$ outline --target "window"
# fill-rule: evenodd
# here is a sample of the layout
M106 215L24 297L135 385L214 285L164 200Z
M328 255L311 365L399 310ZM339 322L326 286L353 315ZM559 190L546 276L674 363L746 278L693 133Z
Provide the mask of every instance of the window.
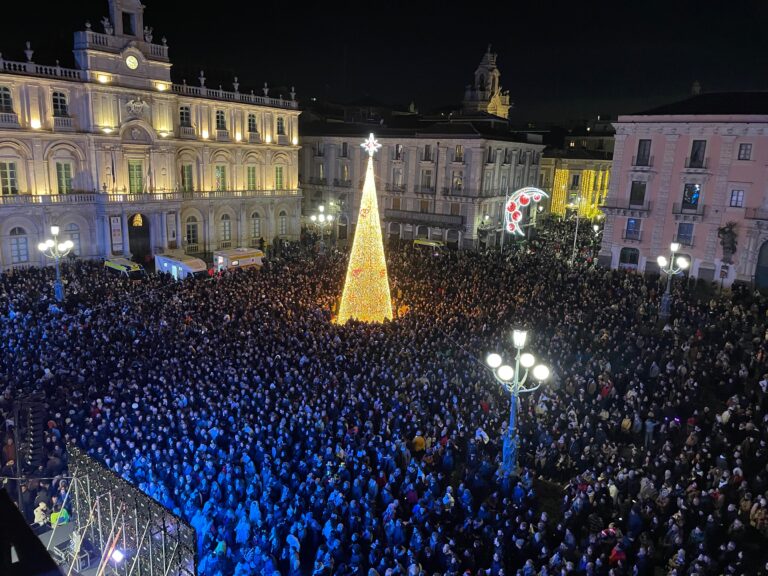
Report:
M424 146L424 158L423 156L424 161L431 161L432 159L432 150L431 145L428 144Z
M232 222L229 214L223 214L221 218L220 241L227 242L231 241L232 231Z
M493 173L490 171L486 171L484 174L484 191L488 193L490 193L492 188L493 180Z
M0 192L4 195L10 195L19 193L16 165L16 162L0 162Z
M401 198L399 197L394 197L396 198L392 198L392 209L395 210L401 210Z
M341 146L341 157L345 157L344 158L348 157L348 144L347 142L343 142Z
M403 158L403 146L400 144L396 144L394 148L394 159L397 160L402 160Z
M752 143L743 143L739 145L738 160L751 160Z
M687 222L680 222L678 226L676 241L683 245L690 246L693 244L693 234L694 224Z
M580 174L573 174L571 180L570 190L576 189L578 189L580 181Z
M640 240L641 226L641 220L636 218L628 218L625 231L625 238L633 240Z
M453 171L452 176L451 185L453 190L459 191L463 189L463 171Z
M224 110L216 110L216 130L227 130L226 119Z
M645 202L645 198L647 182L643 181L632 181L631 186L630 195L630 199L629 204L632 206L643 206Z
M689 167L694 168L705 168L705 162L706 140L693 140L692 145Z
M505 148L504 150L503 163L506 164L510 164L511 160L511 150Z
M69 240L71 240L73 244L72 253L77 256L81 256L81 246L80 229L78 225L74 223L69 223L64 230L66 238L67 236Z
M622 248L620 255L620 268L636 268L638 264L639 260L639 250L635 248Z
M277 134L280 135L285 135L285 121L284 117L278 117L277 120Z
M650 157L651 139L640 139L638 143L638 147L636 160L635 165L640 166L649 166L650 161Z
M700 184L686 183L684 189L682 205L682 209L697 209L699 204L701 188Z
M19 227L15 227L10 231L11 257L12 264L17 264L24 263L29 261L28 241L26 234L27 234L25 229Z
M420 200L420 212L423 213L429 213L429 200Z
M181 127L192 127L191 118L191 110L189 106L181 106L179 109L179 122Z
M279 235L287 235L288 231L287 213L284 210L279 213L278 220L278 225Z
M342 180L346 182L350 181L349 165L345 163L341 165L341 172Z
M461 145L456 145L455 149L454 160L454 161L459 162L463 162L463 146Z
M9 87L0 87L0 112L5 113L13 113L13 103L11 93Z
M198 222L196 216L189 216L186 221L186 232L185 239L187 245L198 245Z
M123 31L124 35L137 36L134 23L134 15L129 12L122 12Z
M261 215L257 212L253 212L251 215L251 238L261 238Z
M69 116L68 110L68 106L67 97L65 93L59 91L55 91L52 95L53 113L54 117L65 117Z
M256 133L258 132L257 127L256 115L254 114L249 114L247 120L248 132L251 133Z
M403 183L403 174L402 167L397 167L393 169L393 182L394 186L398 187L402 187Z
M227 190L227 173L225 165L216 165L214 174L215 178L215 189L219 191Z
M744 190L732 190L730 198L730 207L744 207Z
M318 177L322 180L325 178L324 165L323 163L320 163L316 165L317 167Z
M421 173L421 188L428 190L432 188L432 170L423 170Z
M140 160L128 160L129 191L131 194L143 193L143 162Z
M456 202L454 202L450 204L450 214L453 215L460 215L460 203Z
M493 163L494 160L493 155L493 148L489 146L487 150L487 154L486 161L488 163Z
M67 194L72 192L72 165L69 163L61 162L57 162L56 166L57 184L58 194Z
M284 189L283 166L275 166L275 176L274 189L280 190Z
M257 167L252 165L246 166L246 185L248 190L258 190L257 173Z
M183 164L181 167L181 185L182 191L186 192L190 192L194 190L193 171L193 164Z

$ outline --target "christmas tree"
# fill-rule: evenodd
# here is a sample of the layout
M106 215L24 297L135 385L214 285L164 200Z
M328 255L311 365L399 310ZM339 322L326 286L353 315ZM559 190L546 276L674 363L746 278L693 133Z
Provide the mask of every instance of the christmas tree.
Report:
M337 322L342 325L351 319L367 322L382 322L393 317L391 300L377 200L373 166L373 155L381 146L371 133L369 138L362 146L369 154L358 219L347 271Z

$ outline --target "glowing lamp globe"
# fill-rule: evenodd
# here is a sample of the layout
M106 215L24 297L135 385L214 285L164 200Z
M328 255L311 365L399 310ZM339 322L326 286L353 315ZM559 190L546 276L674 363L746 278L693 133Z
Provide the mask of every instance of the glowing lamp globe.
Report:
M679 268L683 270L687 269L689 265L689 261L686 258L682 257L678 257L676 261L677 264Z
M47 248L48 247L46 243L44 242L42 242L38 244L38 250L42 252L44 252Z
M680 248L680 244L676 242L672 242L674 243L671 243L670 248L672 252L677 252Z
M668 262L665 256L659 256L658 255L657 260L658 265L662 268L666 267Z
M525 353L521 355L520 364L525 368L529 368L533 366L535 362L535 359L533 355L529 353Z
M111 554L111 556L112 560L116 563L121 563L124 558L124 554L119 549L115 549Z
M45 241L47 248L52 248L55 244L54 240L50 239L49 239Z
M494 369L498 368L502 363L502 359L500 355L495 353L492 353L487 356L486 361L487 365Z
M511 366L507 365L503 365L498 368L496 373L499 378L503 381L509 381L513 378L514 374L514 370Z
M548 379L549 375L550 375L550 371L548 367L544 365L536 365L533 370L533 375L536 380L541 381Z
M514 347L519 349L524 347L527 339L527 332L524 330L513 330L513 341Z

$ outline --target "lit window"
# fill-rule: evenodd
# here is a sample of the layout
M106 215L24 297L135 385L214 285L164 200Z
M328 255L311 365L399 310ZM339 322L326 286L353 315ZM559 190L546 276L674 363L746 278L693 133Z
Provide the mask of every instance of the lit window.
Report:
M216 130L227 130L226 119L225 114L223 110L216 110Z
M221 218L221 241L226 242L231 241L232 227L231 217L227 214L223 214Z
M285 119L282 117L278 117L277 120L277 134L280 135L285 135Z
M251 238L257 238L261 237L261 217L258 211L251 214Z
M11 93L9 88L4 86L0 88L0 112L5 113L13 113L13 102Z
M179 109L179 122L181 127L192 127L191 118L191 110L189 106L181 106Z
M682 206L683 209L696 209L699 205L701 190L700 184L686 183L684 187Z
M227 179L226 166L222 165L215 165L215 182L216 190L222 191L227 189Z
M196 216L189 216L186 221L186 232L185 239L187 244L198 245L198 222Z
M0 162L0 192L4 195L14 195L19 193L16 164L15 162Z
M275 166L275 189L280 190L284 189L283 168L282 166Z
M257 177L257 167L252 165L248 165L246 169L247 185L247 190L258 190Z
M288 232L287 213L284 211L280 211L278 219L278 225L279 235L286 235Z
M56 117L66 117L69 115L68 110L68 105L67 98L66 94L62 92L57 91L52 94L53 114Z
M29 260L28 242L26 230L20 227L15 227L10 232L11 258L12 264L18 264L28 262Z
M257 128L256 115L254 114L249 114L248 117L248 131L251 133L256 133L258 132Z
M72 192L72 165L67 162L56 162L57 185L59 194L67 194Z
M186 192L190 192L194 190L193 175L193 164L183 164L181 167L181 187L182 191Z
M730 207L744 207L744 197L745 193L744 190L735 190L737 189L731 191L730 202Z
M143 184L143 162L140 160L129 160L128 163L129 188L129 192L133 194L141 193L144 191Z

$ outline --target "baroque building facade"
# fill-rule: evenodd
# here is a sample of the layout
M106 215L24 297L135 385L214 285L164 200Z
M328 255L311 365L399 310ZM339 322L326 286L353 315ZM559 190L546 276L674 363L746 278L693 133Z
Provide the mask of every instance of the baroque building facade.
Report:
M76 256L90 258L124 255L143 260L170 249L183 249L190 253L207 253L218 248L257 245L261 239L297 239L300 231L301 194L298 186L299 112L295 95L271 97L266 84L261 94L240 92L236 77L231 91L206 87L203 71L197 86L173 83L166 39L157 42L143 20L144 8L138 0L109 0L109 16L102 20L103 33L90 27L74 34L75 69L37 64L28 44L25 61L0 60L0 267L5 268L45 263L35 246L48 237L50 225L59 225L62 239L72 239Z
M768 178L765 167L768 163L768 93L698 93L689 99L637 114L620 116L615 124L614 174L603 211L606 215L600 259L604 265L658 273L657 256L669 256L672 241L680 245L678 255L690 261L686 274L707 281L720 281L727 286L736 281L753 283L762 288L768 288Z

